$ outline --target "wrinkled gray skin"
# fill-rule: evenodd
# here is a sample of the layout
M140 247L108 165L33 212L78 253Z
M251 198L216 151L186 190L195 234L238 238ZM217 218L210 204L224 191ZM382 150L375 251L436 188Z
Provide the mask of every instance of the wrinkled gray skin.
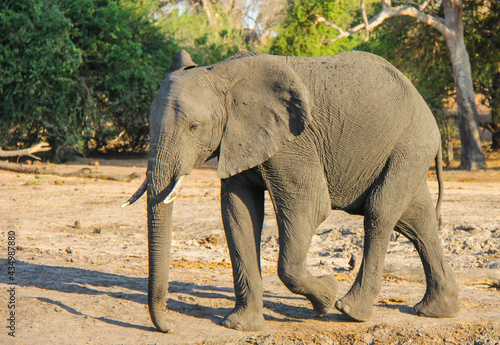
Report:
M452 317L458 313L458 287L454 275L445 260L438 236L438 216L426 183L428 167L436 160L440 182L441 157L440 136L434 117L422 98L406 77L380 57L360 52L349 52L327 57L307 58L283 57L242 53L212 66L197 68L185 51L178 54L150 109L151 148L146 182L130 200L134 201L148 188L149 278L148 298L152 321L160 331L166 332L172 328L166 316L172 210L172 200L178 192L180 178L191 173L193 166L212 157L218 157L218 175L221 179L221 202L222 216L232 263L236 305L222 323L227 327L242 330L259 330L264 326L260 254L260 243L264 214L264 191L268 190L277 216L280 249L278 267L279 278L292 292L309 298L318 317L333 307L355 320L364 321L370 319L375 299L380 289L385 255L393 228L410 239L418 251L425 271L427 286L424 297L414 308L415 314L431 317ZM331 276L314 277L306 270L306 256L314 231L333 209L364 216L364 256L357 278L347 294L335 303L337 280Z

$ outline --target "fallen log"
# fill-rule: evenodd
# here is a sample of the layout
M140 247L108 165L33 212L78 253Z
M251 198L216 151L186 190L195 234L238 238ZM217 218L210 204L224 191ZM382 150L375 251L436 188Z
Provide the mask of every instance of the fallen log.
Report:
M0 157L15 157L28 156L34 159L39 160L40 160L40 158L32 154L39 152L43 152L51 150L51 148L48 143L41 142L31 147L26 149L12 150L2 150L2 148L0 148Z
M53 175L64 177L77 177L97 179L118 181L121 182L129 182L140 177L140 174L134 173L128 175L108 174L96 171L89 168L83 168L79 170L71 172L61 172L52 167L44 165L26 165L15 163L0 161L0 169L8 171L30 174Z

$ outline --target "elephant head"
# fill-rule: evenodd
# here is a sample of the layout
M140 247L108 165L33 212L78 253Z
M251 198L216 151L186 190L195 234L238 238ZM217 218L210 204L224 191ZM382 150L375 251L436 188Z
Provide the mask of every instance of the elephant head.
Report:
M285 63L285 59L267 55L240 53L213 66L196 67L188 53L182 50L175 58L168 75L161 86L149 110L150 147L147 178L137 192L123 206L133 203L147 190L148 198L148 225L149 265L148 300L150 313L153 323L161 331L166 332L172 327L166 319L166 308L168 284L172 209L172 203L181 187L184 177L190 174L194 166L214 157L218 157L218 176L224 179L259 165L268 159L284 145L302 133L310 121L309 93L298 75Z

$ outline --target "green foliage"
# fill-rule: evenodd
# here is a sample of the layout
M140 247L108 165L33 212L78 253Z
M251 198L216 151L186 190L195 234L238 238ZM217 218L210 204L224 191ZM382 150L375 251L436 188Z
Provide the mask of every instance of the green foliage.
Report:
M147 139L147 110L153 96L167 72L172 56L178 51L178 47L164 35L146 13L112 0L27 0L23 1L4 1L0 3L0 146L11 147L30 145L39 140L46 140L55 148L85 152L101 148L120 133L122 140L132 148L143 148Z
M189 9L182 13L176 8L166 14L160 14L157 0L71 0L10 0L0 2L0 147L11 148L33 145L37 141L46 140L57 152L55 159L60 159L67 154L81 153L85 154L108 147L117 146L131 150L144 150L148 142L147 111L152 100L167 72L174 55L183 48L189 51L198 64L205 65L219 61L246 47L240 31L232 28L225 13L217 5L211 8L215 21L209 26L206 12Z
M173 5L168 13L160 12L157 0L5 0L0 2L0 147L9 148L29 146L40 140L48 141L59 153L70 152L88 153L114 146L131 150L145 150L148 141L147 110L161 82L166 75L172 58L181 49L186 49L198 65L208 65L224 59L240 50L256 49L245 41L246 33L242 29L234 27L225 11L217 3L208 8ZM354 49L370 51L388 59L411 79L445 127L451 130L447 102L454 93L453 73L443 37L433 29L410 18L398 17L386 21L371 34L367 43L364 31L326 46L324 42L336 37L339 32L317 21L320 16L346 30L361 21L360 1L324 0L289 0L287 15L270 45L259 49L277 55L308 56L328 55ZM492 110L492 128L500 128L500 14L496 1L465 1L464 18L467 44L471 60L476 91L482 93ZM366 0L369 18L380 9L380 0Z
M231 26L227 16L218 5L213 7L215 12L212 25L210 25L205 11L198 11L192 8L188 8L183 12L175 8L169 13L162 18L161 25L165 33L172 36L178 44L180 48L184 49L190 53L194 62L200 65L209 65L222 60L232 55L241 50L245 50L250 48L244 41L242 33Z
M78 80L72 76L82 63L80 50L74 45L69 36L72 26L71 20L65 17L56 4L32 0L19 2L2 2L0 16L0 63L1 117L0 128L2 135L0 145L15 146L18 141L35 142L43 132L55 133L56 137L60 134L73 138L75 134L70 128L65 128L66 124L75 121L79 114L69 112L65 106L70 99L77 103L81 97L78 87ZM68 119L63 123L57 123L57 117Z
M359 1L350 1L308 0L289 1L287 17L281 28L278 30L277 35L269 50L271 54L297 56L311 56L332 55L343 51L352 50L360 44L364 38L358 35L343 39L327 45L324 42L334 38L339 34L336 30L323 24L317 22L318 16L323 17L327 20L338 25L344 29L351 26L354 23L362 22Z

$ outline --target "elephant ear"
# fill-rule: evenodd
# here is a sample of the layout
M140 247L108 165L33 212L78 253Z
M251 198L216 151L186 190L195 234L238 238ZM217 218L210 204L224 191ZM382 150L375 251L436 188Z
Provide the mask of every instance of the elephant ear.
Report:
M191 57L189 53L185 50L181 50L180 52L176 54L170 67L170 72L180 71L199 66L193 62Z
M290 66L285 63L285 58L268 55L257 55L243 54L226 60L219 65L221 75L229 80L231 85L226 95L227 121L221 141L219 151L218 176L222 178L227 178L245 170L252 168L266 161L282 147L303 132L311 120L308 90L298 75Z

